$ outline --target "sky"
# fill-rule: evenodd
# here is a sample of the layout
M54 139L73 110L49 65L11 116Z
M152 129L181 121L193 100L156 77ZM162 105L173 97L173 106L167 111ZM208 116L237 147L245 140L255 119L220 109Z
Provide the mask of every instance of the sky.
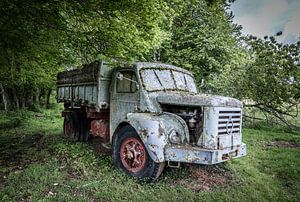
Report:
M298 40L300 36L300 0L236 0L231 7L231 11L232 10L235 17L233 19L234 22L243 26L242 32L245 34L251 34L262 38L266 35L270 36L274 35L281 30L283 32L282 36L278 37L278 41L285 43L292 43Z

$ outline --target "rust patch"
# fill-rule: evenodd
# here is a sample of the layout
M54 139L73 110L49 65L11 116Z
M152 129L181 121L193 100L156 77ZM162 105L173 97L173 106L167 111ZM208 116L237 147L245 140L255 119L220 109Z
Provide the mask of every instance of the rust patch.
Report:
M90 131L93 135L94 136L98 136L104 139L105 142L109 142L109 125L108 121L104 120L93 120L91 123L91 131Z
M158 149L158 145L152 144L149 145L154 151Z
M148 132L148 130L146 129L143 129L139 130L139 135L140 135L145 139L147 139L149 137Z
M169 154L171 155L170 156L173 158L177 157L175 156L177 155L173 152Z
M201 158L193 157L188 154L185 158L186 160L186 161L190 162L194 162L200 159Z
M273 147L288 148L296 148L300 149L300 144L298 143L283 141L277 140L279 141L274 141L267 144L266 146L269 147Z
M160 137L164 135L164 129L159 122L159 129L158 127L159 137Z

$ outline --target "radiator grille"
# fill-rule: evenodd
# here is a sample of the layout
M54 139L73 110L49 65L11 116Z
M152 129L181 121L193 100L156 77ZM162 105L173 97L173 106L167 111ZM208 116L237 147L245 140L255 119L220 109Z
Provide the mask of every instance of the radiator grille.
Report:
M220 135L224 135L229 134L227 135L233 134L237 134L241 132L241 110L239 109L235 109L237 110L225 110L219 111L218 131L219 136Z

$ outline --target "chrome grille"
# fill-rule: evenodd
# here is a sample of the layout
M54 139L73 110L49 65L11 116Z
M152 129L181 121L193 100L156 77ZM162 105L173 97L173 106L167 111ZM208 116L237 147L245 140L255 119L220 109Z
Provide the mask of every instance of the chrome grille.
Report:
M237 109L233 110L225 110L219 111L218 129L218 133L219 135L223 135L227 134L229 134L227 135L240 133L241 127L241 111L240 109Z

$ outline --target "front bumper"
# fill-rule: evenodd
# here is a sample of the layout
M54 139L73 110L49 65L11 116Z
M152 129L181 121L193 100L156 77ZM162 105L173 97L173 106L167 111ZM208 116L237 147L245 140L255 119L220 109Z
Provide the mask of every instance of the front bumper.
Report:
M195 147L188 145L177 145L167 146L165 152L165 160L167 161L180 162L190 163L201 164L215 164L230 160L231 159L238 158L244 156L246 156L246 144L242 143L241 145L223 149L224 150L210 150L197 147Z

